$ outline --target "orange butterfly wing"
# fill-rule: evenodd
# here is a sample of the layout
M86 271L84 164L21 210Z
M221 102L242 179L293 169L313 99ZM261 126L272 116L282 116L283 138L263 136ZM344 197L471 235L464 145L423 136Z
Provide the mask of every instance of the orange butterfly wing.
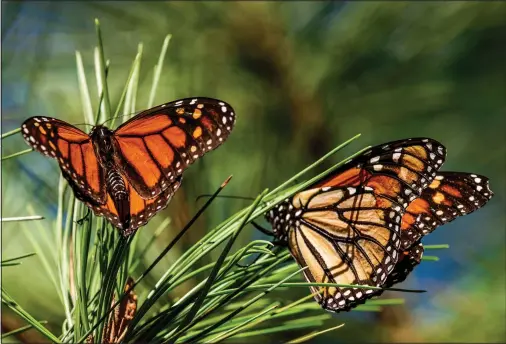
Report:
M402 220L401 231L402 249L408 249L415 242L427 234L431 233L437 227L453 220L457 217L468 214L484 206L491 198L493 194L489 187L489 179L484 176L460 172L439 172L430 185L424 189L422 195L414 201L410 203Z
M420 195L422 190L432 181L445 158L445 148L435 140L420 138L405 140L397 141L374 147L341 167L334 174L322 181L316 183L275 208L267 216L279 240L287 240L290 251L300 266L307 267L304 273L308 281L380 286L384 284L399 258L401 219L409 203ZM373 295L374 290L339 287L324 287L315 298L326 309L330 311L349 310ZM315 287L311 287L313 293L319 290Z
M412 138L404 140L395 141L374 147L344 165L335 173L326 179L318 183L313 187L338 186L356 186L360 185L369 186L390 197L394 197L405 209L412 200L422 193L423 189L427 187L436 175L437 170L441 167L445 160L446 152L445 147L435 140L424 138ZM399 193L400 188L404 188L403 192Z
M169 187L156 197L149 199L142 198L128 182L127 178L123 177L129 196L129 224L128 228L123 228L118 210L115 205L110 193L107 193L106 201L102 204L96 202L85 195L78 189L74 180L68 177L68 175L65 171L63 174L72 188L76 197L87 205L98 216L103 216L117 228L119 228L122 235L127 237L135 232L137 228L144 226L156 213L166 208L172 197L179 188L181 184L182 177L178 177Z
M24 122L21 127L23 136L26 142L33 148L39 152L58 161L60 167L67 179L75 180L75 186L77 190L91 199L95 202L101 203L105 202L106 192L104 176L104 172L98 161L94 151L93 145L89 136L77 128L63 121L54 118L46 117L31 117Z
M420 263L424 250L419 240L424 236L432 232L439 226L449 222L460 216L468 214L482 207L492 198L493 194L489 187L489 179L484 176L460 172L438 172L435 178L429 186L423 190L422 195L409 205L402 219L401 230L401 245L402 253L391 275L387 277L384 287L390 287L405 280L411 271ZM382 291L373 293L380 296Z
M122 125L114 132L116 156L116 165L120 168L139 195L144 198L150 198L159 194L168 187L191 164L208 151L215 149L228 137L235 123L235 116L233 108L228 104L219 100L207 98L187 98L158 106L141 113Z

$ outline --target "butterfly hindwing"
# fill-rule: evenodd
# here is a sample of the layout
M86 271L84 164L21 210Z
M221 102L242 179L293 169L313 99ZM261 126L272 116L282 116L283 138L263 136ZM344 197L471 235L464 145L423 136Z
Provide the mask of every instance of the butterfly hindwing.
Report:
M67 180L72 179L75 183L75 188L80 192L96 202L103 203L106 196L104 174L103 170L99 163L95 154L92 142L89 136L77 128L63 121L48 117L31 117L24 122L21 127L23 136L26 142L34 149L47 156L57 160L62 171L66 176Z
M396 264L394 269L385 282L382 286L384 288L389 288L395 285L404 281L417 265L421 263L422 258L424 251L423 245L419 241L407 249L403 251L399 254L399 258ZM383 294L384 290L380 289L376 289L368 296L375 297L379 296Z
M128 226L126 229L120 220L120 215L109 192L107 196L105 203L101 204L96 202L92 199L81 192L77 187L75 182L67 173L63 171L63 175L67 180L69 184L72 188L76 197L87 205L93 211L96 216L101 216L105 218L112 224L119 229L122 235L128 236L135 232L136 229L143 226L158 212L162 210L166 207L181 184L182 177L178 177L170 186L159 195L150 199L143 199L128 182L123 176L129 195L129 203Z
M410 139L394 141L373 147L345 164L329 177L314 186L321 187L343 185L351 186L364 185L372 187L386 196L395 198L404 208L421 193L423 189L429 185L436 175L437 170L441 167L445 160L446 150L444 146L435 140L427 138L412 138Z
M484 176L461 172L438 172L431 184L423 190L422 195L410 203L402 219L401 230L401 253L393 271L388 277L383 287L388 288L405 280L409 274L421 261L424 249L420 239L434 230L439 226L451 221L457 217L468 214L484 206L493 195L489 187L489 179ZM375 290L373 295L377 296L384 292Z
M219 100L208 98L187 98L158 106L141 113L119 127L114 133L117 165L120 166L132 185L141 196L145 198L153 197L159 194L164 190L191 164L207 152L216 148L223 143L230 133L235 123L235 116L233 108L228 104Z
M454 220L456 218L470 213L484 206L491 198L493 194L489 187L489 179L484 176L461 172L438 172L437 175L430 185L424 189L421 196L409 204L406 213L403 218L401 229L402 248L407 249L416 241L433 231L437 227Z

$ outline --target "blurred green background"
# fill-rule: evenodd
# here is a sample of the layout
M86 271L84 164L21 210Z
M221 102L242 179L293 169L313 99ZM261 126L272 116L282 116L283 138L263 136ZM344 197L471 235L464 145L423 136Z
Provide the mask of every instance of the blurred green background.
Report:
M196 96L217 97L230 103L237 112L237 126L225 145L205 157L186 172L183 186L169 206L138 233L141 241L147 240L164 217L172 216L171 228L145 257L147 265L200 206L194 199L200 194L212 192L229 174L235 177L225 193L253 197L265 187L273 188L332 148L357 133L364 135L327 163L327 167L365 146L408 137L427 136L441 141L449 151L444 169L479 173L489 177L495 196L483 209L438 229L423 241L427 244L449 243L451 249L429 253L439 255L440 262L423 262L402 286L429 290L424 294L389 294L393 297L406 297L406 305L390 307L379 313L337 314L329 326L345 322L347 326L312 341L316 343L381 341L424 342L504 342L506 314L505 196L506 60L506 4L467 2L430 3L410 2L86 2L2 2L2 133L16 128L31 115L48 115L74 123L84 122L76 74L75 50L82 53L95 108L98 104L93 63L93 47L97 44L93 19L101 19L106 57L110 60L109 87L114 105L118 100L140 41L144 48L139 87L138 111L146 107L155 64L165 35L172 34L155 103ZM2 217L30 215L29 205L47 220L36 223L2 225L2 258L7 258L33 251L25 232L36 236L55 220L58 165L34 152L2 163ZM63 319L63 309L39 259L31 257L20 266L2 269L2 284L20 304L58 333ZM220 199L164 261L165 266L207 230L247 204L240 200ZM2 141L2 156L27 148L20 135ZM25 325L4 307L1 332ZM265 337L262 342L275 343L307 332ZM243 243L263 236L249 227L241 238ZM31 331L18 338L29 342L41 337ZM40 242L48 250L52 249L49 243ZM159 277L163 267L153 272Z

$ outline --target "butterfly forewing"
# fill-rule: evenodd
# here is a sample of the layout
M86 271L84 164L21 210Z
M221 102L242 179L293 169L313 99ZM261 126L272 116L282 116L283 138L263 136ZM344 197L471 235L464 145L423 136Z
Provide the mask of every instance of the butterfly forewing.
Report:
M62 171L67 176L74 181L75 187L81 193L96 202L103 203L106 197L104 176L104 172L98 161L94 151L92 142L89 136L77 128L63 121L48 117L33 117L26 120L21 126L24 139L33 148L43 154L57 160Z
M315 187L346 185L352 186L365 185L372 187L376 190L396 199L404 208L421 193L424 188L429 185L436 175L437 170L441 167L445 160L446 148L435 140L427 138L412 138L404 140L395 141L374 147L344 165L335 173L323 181L316 184Z
M120 126L114 133L115 140L117 165L121 167L136 190L142 197L149 198L158 195L170 185L192 163L208 151L215 149L227 138L235 123L235 116L233 108L228 104L219 100L207 98L187 98L155 107L142 113Z

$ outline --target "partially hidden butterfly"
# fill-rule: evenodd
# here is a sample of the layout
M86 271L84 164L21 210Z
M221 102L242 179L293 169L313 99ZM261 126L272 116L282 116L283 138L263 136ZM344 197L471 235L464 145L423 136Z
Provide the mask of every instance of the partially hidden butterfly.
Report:
M94 126L89 135L77 128L61 120L47 117L31 117L24 122L21 127L25 141L36 150L58 161L62 174L68 182L77 198L85 203L97 216L103 216L126 236L130 235L166 206L180 185L183 171L191 164L207 152L216 148L226 140L234 126L236 117L232 106L220 100L200 97L177 100L143 111L114 130L101 125Z
M372 148L342 166L330 176L287 199L268 212L265 217L272 225L276 239L287 245L291 254L300 266L305 268L304 275L309 282L363 285L379 287L387 287L402 281L421 260L424 249L419 239L442 224L483 206L492 195L487 178L470 174L453 172L437 172L445 160L446 150L439 142L428 138L413 138L383 144ZM310 287L318 303L325 309L333 312L346 311L381 293L377 288L325 287Z

